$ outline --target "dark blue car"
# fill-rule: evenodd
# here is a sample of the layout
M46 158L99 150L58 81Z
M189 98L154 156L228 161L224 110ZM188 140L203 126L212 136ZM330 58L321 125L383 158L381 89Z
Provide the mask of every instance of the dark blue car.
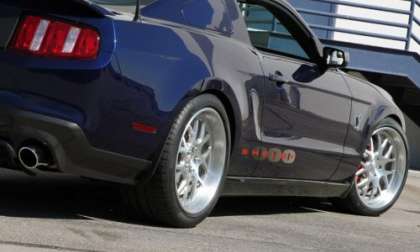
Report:
M282 0L157 0L153 1L17 0L0 0L0 154L3 167L18 169L32 175L42 172L60 172L127 185L126 198L139 215L174 227L193 227L209 215L220 195L278 196L287 195L329 198L339 206L358 214L375 216L384 212L394 204L403 189L407 174L408 156L404 117L389 95L379 87L340 71L348 63L349 55L339 49L324 47L293 8ZM269 27L254 20L264 18L277 20Z

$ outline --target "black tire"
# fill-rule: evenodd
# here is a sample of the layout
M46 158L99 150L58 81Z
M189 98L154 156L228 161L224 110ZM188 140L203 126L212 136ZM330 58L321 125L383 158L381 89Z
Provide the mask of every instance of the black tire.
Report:
M347 196L343 199L333 199L333 203L340 209L350 213L367 216L378 216L390 209L394 205L398 199L405 185L408 173L409 165L409 154L407 140L406 136L404 132L399 123L394 120L390 118L386 118L377 124L374 131L381 128L388 127L396 130L400 135L404 143L407 155L406 156L406 165L404 168L404 173L402 182L400 187L392 200L387 204L380 208L371 208L361 200L358 194L355 181L353 181L353 184Z
M150 220L166 226L181 228L189 228L194 227L205 219L211 212L216 204L221 192L228 168L230 149L230 132L228 116L223 105L216 96L208 94L204 94L193 99L184 107L175 120L162 150L160 158L158 162L156 171L150 181L143 185L138 185L129 189L128 196L129 202L132 207L140 218ZM221 182L214 197L203 211L197 214L192 215L183 210L177 198L175 186L175 165L178 148L184 129L194 114L205 108L211 108L217 111L222 118L226 133L227 140L226 159Z

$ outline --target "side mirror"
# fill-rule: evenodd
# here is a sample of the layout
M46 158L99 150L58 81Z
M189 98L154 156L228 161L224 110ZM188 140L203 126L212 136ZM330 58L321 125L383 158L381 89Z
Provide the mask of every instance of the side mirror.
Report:
M324 47L324 61L328 67L344 67L348 65L350 57L348 52L345 52L339 49L326 47L325 49Z

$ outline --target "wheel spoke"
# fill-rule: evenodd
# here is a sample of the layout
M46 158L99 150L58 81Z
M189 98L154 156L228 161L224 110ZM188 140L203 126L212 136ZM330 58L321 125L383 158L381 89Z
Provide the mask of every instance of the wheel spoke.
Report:
M206 160L207 160L210 155L212 151L212 147L210 145L207 150L201 154L201 159L204 163L205 161Z
M191 181L190 194L191 196L189 197L193 198L195 195L199 186L199 181L197 176L195 175L193 175Z
M192 142L194 132L192 131L194 131L192 126L190 124L187 128L187 132L184 137L185 138L189 137L188 138L188 140L186 140L187 145L188 144L191 144Z
M207 161L206 160L202 160L201 166L199 167L202 167L204 174L207 174L208 172L208 167L209 165Z
M186 194L188 187L189 181L188 179L184 179L180 184L177 190L177 191L178 196L184 196Z
M360 169L356 172L356 176L358 177L365 173L367 171L363 168L361 169Z
M372 188L371 193L369 197L370 200L372 200L377 193L377 189L378 190L376 186L374 185Z
M391 144L388 150L384 156L384 157L388 159L388 157L389 159L393 151L394 146L392 145Z
M375 135L377 136L377 150L380 151L382 144L381 146L382 142L382 136L379 134Z
M197 172L196 176L197 182L198 182L196 186L197 188L200 187L205 186L205 182L204 181Z
M367 149L365 150L365 154L367 157L365 158L369 160L373 158L375 150L374 152L374 145L373 138L371 138L370 141L370 145L368 145Z
M360 195L363 196L367 196L367 195L369 188L369 183L368 185L364 187L361 189L360 190Z
M394 162L397 160L393 158L385 158L380 160L379 159L379 163L382 163L380 164L385 165L389 163Z
M380 155L383 155L383 151L384 151L389 142L389 139L386 138L382 143L380 149Z
M180 179L181 175L184 175L185 165L184 161L183 163L182 161L181 163L177 165L175 171L176 179L176 183L180 182L179 181L179 177Z
M385 170L384 173L385 176L393 175L394 173L394 171L392 170Z
M200 129L200 134L199 138L201 141L201 143L206 135L206 123L204 122L202 122Z
M374 152L374 142L372 137L370 141L371 142L369 151L372 153Z
M199 120L195 120L193 124L193 134L191 143L192 141L193 143L197 141L200 121Z
M375 188L377 188L376 191L375 196L380 196L381 195L383 191L380 185L379 185Z
M357 184L358 188L362 188L368 185L369 184L369 180L370 179L366 178L364 179L363 179Z
M205 184L204 180L200 178L199 181L199 186L197 187L201 187L205 186Z
M382 177L382 179L384 183L384 190L387 190L389 186L389 181L387 176L386 175Z
M177 185L179 184L183 174L181 173L183 172L176 172L175 177L175 181Z
M184 160L181 160L176 166L176 171L184 171L186 167L186 164Z
M211 138L209 134L205 135L201 140L200 143L202 146L209 142L210 138Z
M181 146L185 148L186 148L188 144L186 138L185 140L185 135L183 138L182 136L181 142Z
M188 144L185 138L186 137L182 137L181 139L181 143L179 151L180 153L184 153L188 151Z

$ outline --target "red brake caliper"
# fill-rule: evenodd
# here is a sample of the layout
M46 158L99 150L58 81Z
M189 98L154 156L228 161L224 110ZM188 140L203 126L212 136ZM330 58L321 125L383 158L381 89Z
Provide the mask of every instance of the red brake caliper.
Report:
M361 164L360 163L357 167L357 171L356 173L362 169L364 169L364 166ZM361 180L362 179L361 176L356 176L356 183L358 184ZM369 144L367 147L368 150L372 150L372 146Z
M361 176L356 176L356 184L358 184L361 180ZM360 164L359 166L358 164L357 171L356 173L362 169L364 168L362 164Z

